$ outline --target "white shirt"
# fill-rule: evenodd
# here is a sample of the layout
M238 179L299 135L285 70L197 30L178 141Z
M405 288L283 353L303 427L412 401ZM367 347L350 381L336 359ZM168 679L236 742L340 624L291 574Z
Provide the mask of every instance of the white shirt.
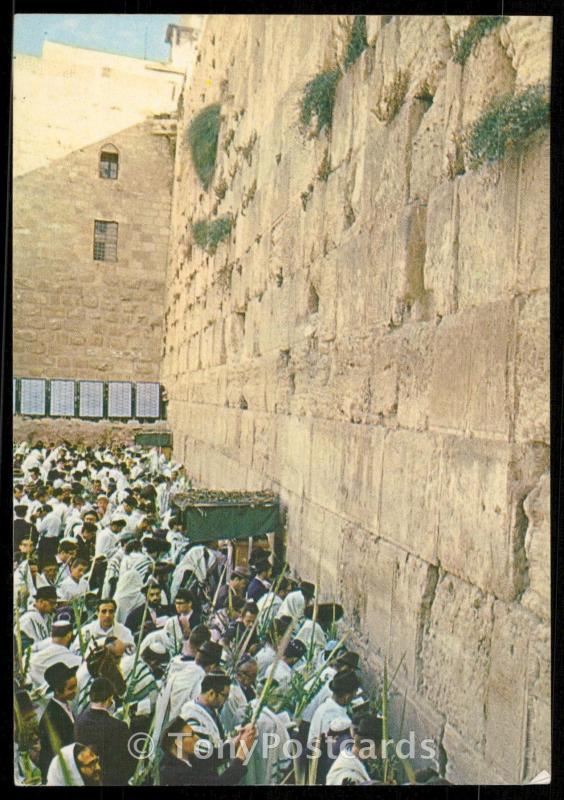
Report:
M89 583L83 576L78 583L70 576L62 581L57 590L60 598L64 600L69 600L83 595L90 591Z

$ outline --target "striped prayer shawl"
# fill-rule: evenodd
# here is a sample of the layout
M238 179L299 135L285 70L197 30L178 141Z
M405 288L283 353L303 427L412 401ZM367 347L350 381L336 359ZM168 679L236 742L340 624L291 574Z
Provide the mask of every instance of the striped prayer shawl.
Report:
M145 662L140 657L135 667L135 671L130 683L130 677L133 669L134 655L131 655L122 657L121 668L122 674L128 686L128 698L131 703L138 703L153 693L156 697L158 690L157 682L153 674Z

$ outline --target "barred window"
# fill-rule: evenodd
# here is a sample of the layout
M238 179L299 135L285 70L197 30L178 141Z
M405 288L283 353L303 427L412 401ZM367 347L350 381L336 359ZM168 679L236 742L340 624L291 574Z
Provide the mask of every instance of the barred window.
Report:
M105 179L117 179L118 175L118 163L119 161L118 154L114 152L104 151L100 154L99 173L99 177Z
M103 261L117 261L118 223L114 222L95 220L94 233L94 250L93 254L94 260Z

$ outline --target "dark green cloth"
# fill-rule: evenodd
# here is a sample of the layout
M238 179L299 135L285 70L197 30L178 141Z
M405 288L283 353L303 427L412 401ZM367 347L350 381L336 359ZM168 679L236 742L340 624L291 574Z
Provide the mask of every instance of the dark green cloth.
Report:
M238 539L278 532L281 528L280 511L278 503L262 506L236 505L232 504L205 506L189 506L182 512L183 522L189 538L192 543L204 542L216 539Z

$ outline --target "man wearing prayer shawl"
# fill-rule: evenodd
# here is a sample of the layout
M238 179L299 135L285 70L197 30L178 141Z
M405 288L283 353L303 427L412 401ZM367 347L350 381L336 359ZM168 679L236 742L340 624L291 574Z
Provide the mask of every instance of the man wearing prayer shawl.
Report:
M382 742L382 720L374 715L370 714L360 718L352 728L354 740L352 745L344 747L327 774L326 785L355 785L371 782L370 777L363 763L366 758L380 758Z
M58 755L54 757L50 764L47 776L47 786L99 786L101 782L101 768L99 758L90 748L85 745L75 742L63 747Z

